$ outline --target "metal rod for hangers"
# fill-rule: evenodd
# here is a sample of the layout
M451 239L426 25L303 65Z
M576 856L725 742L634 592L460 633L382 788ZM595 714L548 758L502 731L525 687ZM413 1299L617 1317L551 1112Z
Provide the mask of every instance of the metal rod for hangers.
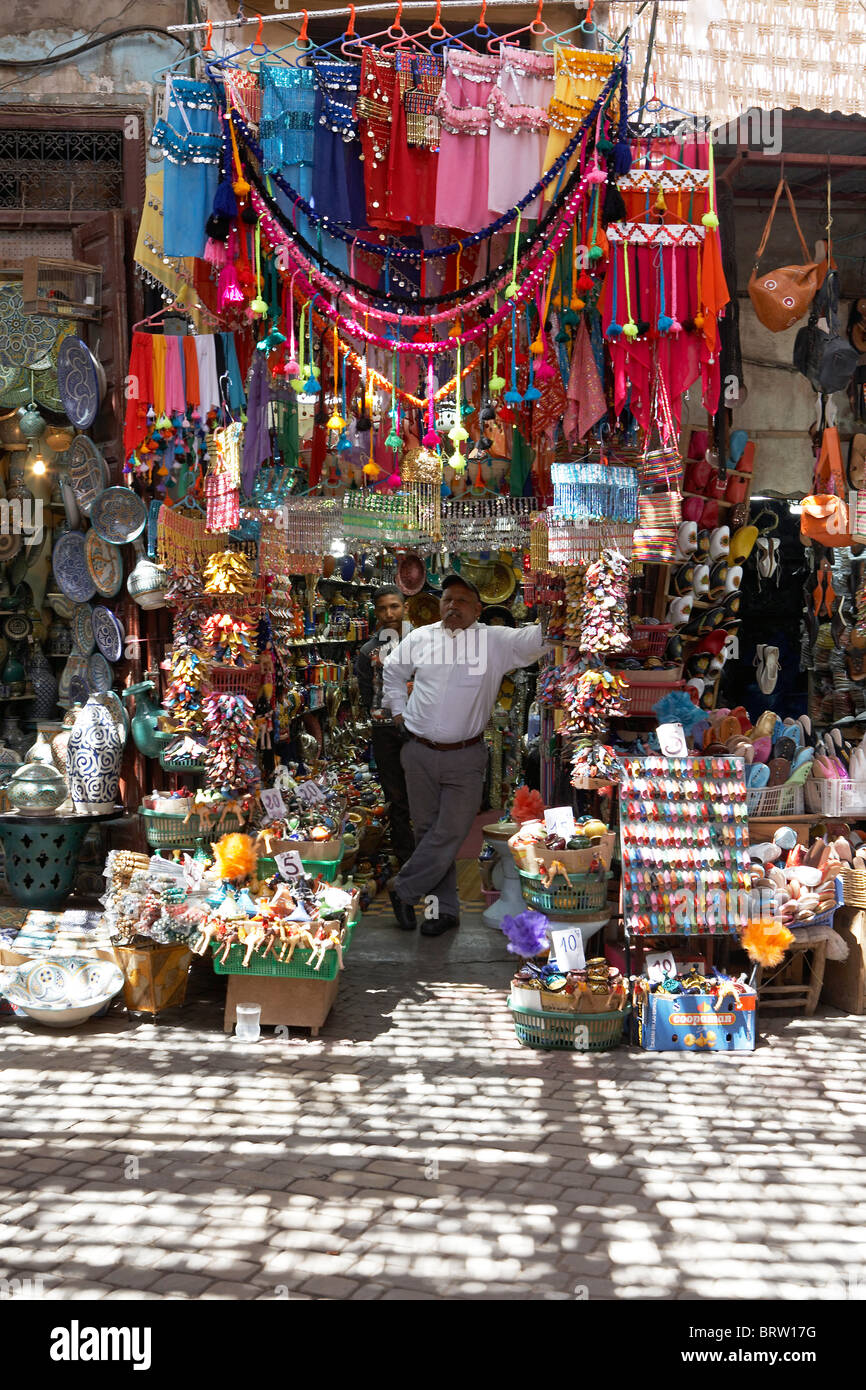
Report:
M334 17L347 18L347 7L317 10L305 10L239 17L230 20L169 25L164 27L171 34L200 31L232 29L255 24L273 22L287 22L307 18L311 21ZM387 0L387 2L356 6L355 11L356 18L366 15L397 13L398 0ZM532 0L490 0L488 10L511 8L532 9ZM470 10L474 8L473 0L442 0L441 10ZM401 10L433 9L432 0L404 0ZM627 3L644 4L647 0L626 0ZM668 3L680 4L683 0L667 0ZM577 11L587 6L577 5Z

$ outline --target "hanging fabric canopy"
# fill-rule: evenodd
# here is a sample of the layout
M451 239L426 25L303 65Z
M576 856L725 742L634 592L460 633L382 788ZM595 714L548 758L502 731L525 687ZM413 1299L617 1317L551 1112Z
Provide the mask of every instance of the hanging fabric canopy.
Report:
M844 114L861 113L863 101L863 75L866 58L866 14L859 0L799 0L796 4L766 0L692 0L688 5L660 4L658 11L650 68L655 77L657 97L684 112L706 113L714 123L727 121L751 107L819 109ZM652 3L636 16L634 4L615 1L610 5L609 32L616 35L631 25L630 41L635 88L640 89L635 76L644 72L653 14Z

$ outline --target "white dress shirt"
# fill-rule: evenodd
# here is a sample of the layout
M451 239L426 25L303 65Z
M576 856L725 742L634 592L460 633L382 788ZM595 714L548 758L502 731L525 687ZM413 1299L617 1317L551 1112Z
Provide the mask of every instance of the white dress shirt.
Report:
M513 669L534 664L544 651L544 638L539 624L517 629L473 623L469 628L452 632L439 622L415 629L386 658L383 668L383 700L394 715L404 714L405 727L411 732L436 743L455 743L476 737L487 725L504 675ZM414 681L411 696L407 696L407 682Z

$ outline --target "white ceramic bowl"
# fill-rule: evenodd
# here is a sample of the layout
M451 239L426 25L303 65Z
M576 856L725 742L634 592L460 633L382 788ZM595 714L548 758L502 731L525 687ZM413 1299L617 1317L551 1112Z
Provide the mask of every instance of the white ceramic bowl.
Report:
M53 1027L66 1027L84 1022L102 1009L122 988L124 981L123 973L114 962L74 956L52 956L37 960L32 960L0 974L0 994L35 1020Z

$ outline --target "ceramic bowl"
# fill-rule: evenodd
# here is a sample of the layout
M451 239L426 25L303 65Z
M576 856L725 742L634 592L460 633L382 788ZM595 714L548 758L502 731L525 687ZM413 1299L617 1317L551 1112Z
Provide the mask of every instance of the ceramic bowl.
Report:
M55 1027L64 1027L84 1022L105 1006L123 987L124 979L122 971L114 962L73 956L57 956L29 962L0 973L0 994L36 1021Z

